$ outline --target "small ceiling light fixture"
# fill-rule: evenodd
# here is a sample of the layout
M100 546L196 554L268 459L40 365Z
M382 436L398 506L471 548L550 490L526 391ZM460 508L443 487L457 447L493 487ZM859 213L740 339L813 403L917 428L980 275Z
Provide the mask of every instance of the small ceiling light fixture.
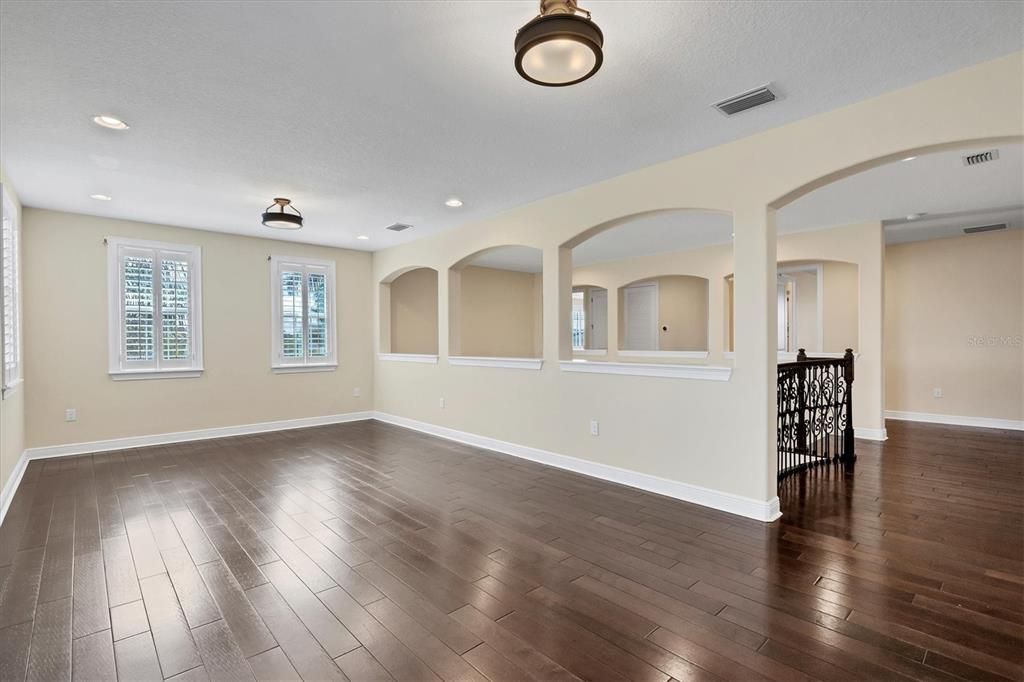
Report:
M603 32L591 20L589 11L578 8L576 0L540 0L540 14L518 30L515 40L515 66L518 73L525 79L535 84L553 87L568 86L587 80L600 69L603 59Z
M903 158L902 161L905 162L911 161L917 158L916 156L908 156L910 157Z
M100 201L111 201L112 197L108 195L100 194L91 194L89 198Z
M906 221L913 221L921 218L929 214L925 212L920 212L914 213L906 215Z
M370 238L366 235L358 235L357 238L359 240L367 240Z
M458 208L463 206L463 202L459 198L455 197L451 197L445 201L445 206L452 208Z
M290 206L290 200L286 198L274 198L274 204L266 208L262 215L262 225L277 229L297 230L301 228L303 224L303 218L301 212L293 206ZM277 211L273 210L276 205ZM291 213L285 210L290 209Z
M130 126L121 119L107 115L97 115L92 118L94 123L102 127L115 130L127 130Z

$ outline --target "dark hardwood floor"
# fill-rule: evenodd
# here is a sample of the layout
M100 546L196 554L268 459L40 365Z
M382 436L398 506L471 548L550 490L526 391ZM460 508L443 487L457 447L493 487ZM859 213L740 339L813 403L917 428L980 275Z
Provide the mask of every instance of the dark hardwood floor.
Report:
M763 524L374 422L352 424L32 462L0 532L0 680L215 679L594 680L884 680L1021 679L1024 674L1024 434L890 422L888 443L858 442L859 458L853 477L821 469L782 485L783 520Z

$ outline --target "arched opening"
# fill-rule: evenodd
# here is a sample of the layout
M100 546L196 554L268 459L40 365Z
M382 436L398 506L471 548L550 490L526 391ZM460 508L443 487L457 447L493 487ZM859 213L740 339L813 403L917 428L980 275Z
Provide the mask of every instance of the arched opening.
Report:
M380 283L380 352L393 354L438 355L438 274L435 269L427 267L411 267L393 274Z
M728 212L703 209L664 209L618 218L586 230L563 245L571 253L573 316L562 333L573 335L572 354L596 361L705 360L712 346L722 349L722 331L725 326L720 323L722 290L713 291L708 282L717 281L732 268L732 218ZM607 322L605 333L595 332L592 337L608 343L580 346L579 308L582 287L594 288L605 293L597 299L606 305L604 312L591 315L598 323Z
M543 351L543 265L542 250L533 247L508 245L490 248L463 258L449 269L449 356L495 358L541 358Z

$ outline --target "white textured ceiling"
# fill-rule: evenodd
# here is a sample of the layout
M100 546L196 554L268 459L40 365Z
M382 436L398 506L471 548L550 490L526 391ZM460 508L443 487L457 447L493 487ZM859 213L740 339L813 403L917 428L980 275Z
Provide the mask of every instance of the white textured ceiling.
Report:
M491 215L505 209L834 108L1021 49L1021 2L648 2L637 0L587 3L606 36L605 63L594 79L575 87L552 89L530 85L516 75L511 59L514 31L537 12L534 0L463 2L150 2L6 0L0 6L0 160L26 205L366 249L378 249ZM771 81L783 97L769 105L728 119L709 107L714 101ZM271 232L259 225L258 215L274 196L290 196L308 219L299 233ZM133 126L123 134L100 129L89 122L98 113L116 114ZM442 205L447 196L460 195L466 206L455 211ZM416 228L399 234L382 230L397 220ZM113 195L109 204L89 200L92 192Z

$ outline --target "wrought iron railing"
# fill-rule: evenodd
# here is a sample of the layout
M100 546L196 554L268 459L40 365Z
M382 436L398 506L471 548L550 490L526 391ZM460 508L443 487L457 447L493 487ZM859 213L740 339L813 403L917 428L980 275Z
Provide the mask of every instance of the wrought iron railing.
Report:
M778 364L778 478L821 464L839 462L851 466L855 459L852 398L852 389L854 378L854 354L848 348L842 358L808 358L804 349L799 349L797 361Z

